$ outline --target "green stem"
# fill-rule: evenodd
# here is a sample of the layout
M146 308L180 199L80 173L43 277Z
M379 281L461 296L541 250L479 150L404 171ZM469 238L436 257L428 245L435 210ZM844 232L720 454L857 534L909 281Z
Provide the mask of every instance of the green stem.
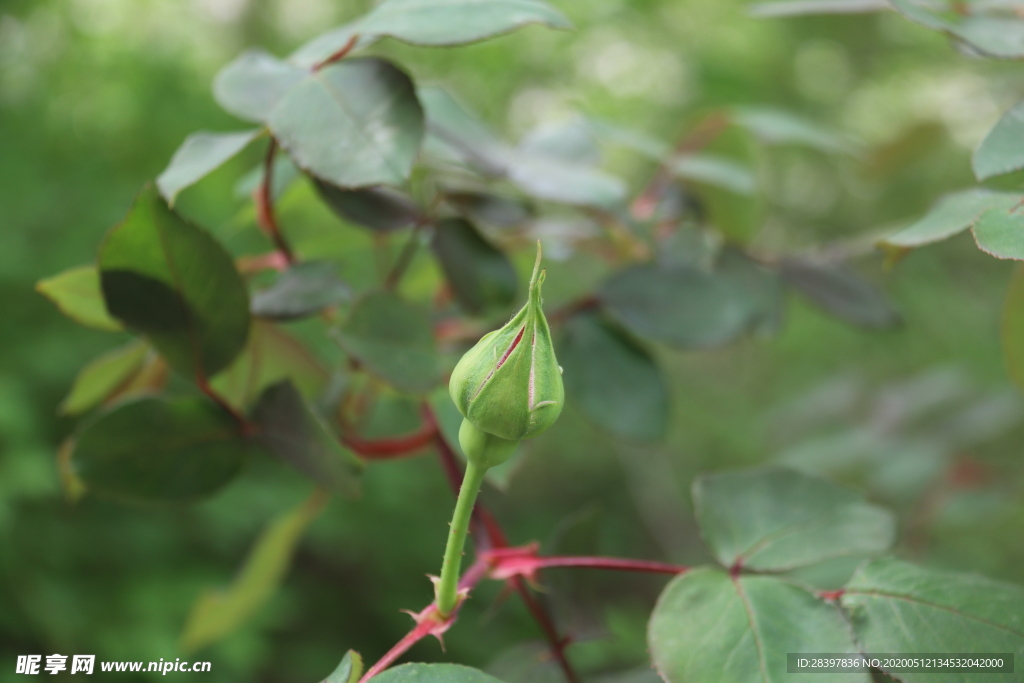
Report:
M438 611L442 617L447 618L458 605L458 585L462 556L474 505L486 472L486 468L480 468L468 461L451 523L442 566L441 575L436 587L436 599Z

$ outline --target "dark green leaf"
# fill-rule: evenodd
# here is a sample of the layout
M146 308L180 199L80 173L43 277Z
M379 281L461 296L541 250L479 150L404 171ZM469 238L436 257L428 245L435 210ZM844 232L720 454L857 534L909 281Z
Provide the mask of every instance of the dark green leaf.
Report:
M851 324L867 328L885 328L900 325L902 318L879 289L853 272L835 264L828 265L792 258L783 260L780 264L780 272L787 283L793 287L823 311Z
M247 411L267 387L286 378L291 380L308 401L319 396L327 382L328 373L323 365L304 344L273 323L260 319L255 319L245 348L232 364L213 380L212 385L221 396L241 412Z
M547 4L538 0L386 0L359 22L356 29L360 34L390 36L412 44L434 46L454 45L472 42L508 32L527 24L538 23L559 29L568 29L572 26L562 14Z
M318 192L327 205L344 220L378 231L387 232L398 230L412 225L422 219L422 215L417 205L408 195L387 187L372 187L357 189L345 189L314 179L314 184Z
M229 254L207 233L173 213L151 185L138 197L127 218L109 233L101 249L99 260L102 290L109 312L128 326L146 335L173 368L189 376L211 376L228 365L244 347L249 329L249 299L247 290Z
M276 105L269 117L268 124L277 139L299 167L326 181L342 187L359 187L378 184L400 184L407 178L416 159L424 132L423 114L411 81L405 73L386 60L375 58L356 58L333 64L310 74L290 90Z
M782 280L778 273L754 261L739 249L726 247L719 256L716 271L719 275L728 279L741 291L748 305L750 326L756 330L765 334L773 334L782 327L785 300Z
M100 281L98 269L90 264L73 268L52 277L41 280L36 284L36 290L51 300L65 315L83 325L106 331L118 331L123 329L121 324L108 314L100 287Z
M915 247L945 239L971 227L982 213L991 208L1003 208L1008 210L1024 199L1024 195L997 192L981 188L973 188L944 196L919 220L884 240L884 244L899 247Z
M513 303L516 294L517 282L516 271L508 257L484 238L470 222L461 218L449 218L436 222L432 247L459 304L469 313L479 314L491 309L507 307Z
M756 180L750 169L736 162L726 158L707 154L683 156L673 161L671 167L675 175L683 179L711 185L725 189L738 194L751 195L756 191Z
M791 16L827 14L845 14L877 12L890 9L891 5L888 0L776 0L756 3L749 6L749 13L753 16L761 18L769 18Z
M515 227L520 225L533 216L532 208L525 202L519 200L483 192L447 192L444 197L457 211L478 222L502 228Z
M769 467L700 477L694 483L693 492L695 508L702 535L721 564L726 567L737 565L757 571L781 571L809 565L836 557L876 555L888 549L894 540L895 524L893 516L885 509L868 503L860 493L794 470Z
M87 424L78 435L71 459L73 472L90 490L98 494L135 502L181 502L209 496L224 486L238 474L252 445L241 436L235 420L221 408L206 399L188 398L167 401L155 398L144 398L121 404Z
M935 4L918 0L891 0L892 6L907 18L928 28L943 32L965 43L978 52L991 57L1013 59L1024 57L1024 21L1014 14L1012 4L1001 8L997 5L987 13L983 10L966 14L958 10L957 3L944 0Z
M1019 665L1024 657L1024 591L1020 586L999 582L978 576L922 568L894 559L886 558L869 562L861 567L846 586L840 603L850 614L856 638L865 652L934 653L951 652L1014 653L1018 673L987 673L983 676L961 673L899 672L898 679L907 683L958 683L982 679L999 683L1020 681Z
M157 179L157 186L169 204L173 204L179 192L197 182L236 155L259 135L260 129L232 133L212 133L203 131L189 135L174 154L168 166Z
M275 283L270 287L254 294L251 303L251 311L253 315L274 319L285 320L305 317L317 313L323 309L349 299L352 293L350 287L337 276L337 264L326 261L310 261L296 264L280 275Z
M987 253L1001 259L1009 259L1024 260L1024 207L1018 203L1009 209L1001 207L991 208L983 212L978 218L973 227L973 233L978 247Z
M980 180L1020 170L1024 167L1024 102L1018 104L1008 111L988 134L974 154L972 164L975 176Z
M766 144L790 144L801 145L827 152L853 152L852 145L840 135L817 124L785 111L767 108L744 107L733 110L730 118ZM823 4L818 0L812 0L814 4ZM863 5L865 0L859 0Z
M98 357L83 367L76 377L70 393L61 404L59 409L62 414L75 415L85 412L98 405L114 393L142 368L148 349L146 345L136 340L126 345Z
M349 650L334 671L325 679L320 683L357 683L363 672L363 664L361 656L353 650Z
M354 305L338 331L337 337L344 350L365 366L367 370L388 382L400 390L416 394L428 393L440 380L437 354L430 324L423 311L388 292L377 291L364 294Z
M640 265L621 270L608 279L601 288L599 297L609 312L630 331L641 337L661 341L680 348L708 348L728 343L750 329L753 324L750 302L742 287L728 277L689 267L660 267L653 265Z
M557 357L564 370L563 380L574 404L598 426L626 439L649 441L661 439L664 435L668 420L669 390L664 377L649 352L619 329L605 321L596 312L584 312L573 317L564 324Z
M839 609L805 590L771 577L744 575L732 577L717 568L697 568L673 579L663 591L651 616L648 629L648 645L655 667L668 683L721 683L730 682L788 683L795 679L787 671L787 652L829 653L857 653L849 630ZM870 683L867 672L860 674L800 674L799 679L808 683Z
M356 489L355 476L361 465L358 459L342 445L324 422L306 403L289 379L266 388L253 411L252 419L260 428L257 439L267 450L296 469L322 487L337 492L352 494Z
M499 680L479 670L455 664L432 664L410 663L389 669L374 677L374 683L501 683Z
M275 107L286 95L308 75L308 71L282 61L263 50L248 50L222 69L214 80L213 93L216 100L225 110L244 120L260 123L265 123Z
M234 632L267 603L279 586L291 562L295 549L307 527L322 512L327 498L321 494L315 494L303 503L272 520L255 543L238 574L228 588L206 590L193 605L183 630L179 647L186 652L194 652L223 639Z

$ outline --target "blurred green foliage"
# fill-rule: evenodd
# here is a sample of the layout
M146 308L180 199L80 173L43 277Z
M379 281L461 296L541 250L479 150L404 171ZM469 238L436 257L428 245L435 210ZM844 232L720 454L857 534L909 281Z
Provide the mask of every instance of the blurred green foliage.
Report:
M365 11L370 3L323 0L7 0L0 8L0 375L0 667L27 653L96 653L100 659L153 660L181 656L177 644L190 607L209 586L226 586L263 527L304 500L309 485L280 464L256 460L239 482L218 498L194 507L129 509L89 496L73 506L60 493L54 453L75 424L55 412L79 366L128 338L77 327L32 289L38 279L93 260L105 231L122 218L141 183L158 175L185 136L196 129L235 130L240 126L216 107L208 89L214 73L246 46L260 45L284 55L312 35ZM545 437L527 443L504 489L483 492L514 541L541 540L546 551L641 556L690 564L707 560L689 505L689 484L701 472L792 457L860 486L901 513L900 553L914 559L1024 582L1024 552L1014 533L1024 520L1021 411L1002 364L997 326L1010 266L981 254L964 236L912 254L890 271L875 254L856 264L887 289L905 317L901 329L885 332L856 330L793 300L779 335L707 352L657 352L672 381L668 440L657 448L617 444L570 408ZM767 251L861 244L918 216L940 193L972 185L969 153L1024 87L1024 72L1011 64L969 59L940 36L890 13L757 21L735 0L558 0L577 29L564 33L532 27L487 43L449 50L428 50L386 41L378 49L405 64L419 83L442 83L512 138L542 122L579 113L672 141L714 107L771 104L828 124L859 142L855 159L792 148L750 149L743 139L726 134L713 150L751 160L765 192L758 202L725 195L723 211ZM374 660L411 625L399 609L417 609L431 599L426 573L437 570L453 498L430 453L368 468L359 500L334 500L311 526L279 593L240 632L194 657L214 662L208 681L311 681L328 674L348 647ZM645 663L643 624L664 579L553 570L544 577L559 622L579 638L571 653L584 672L628 669ZM495 585L477 590L442 653L432 641L416 645L409 657L485 666L538 632L518 602L495 603ZM338 257L350 283L376 279L372 239L326 213L303 186L285 197L278 216L305 257ZM233 200L234 183L259 160L253 148L180 197L180 209L213 229L237 254L259 249L250 204ZM553 308L592 288L598 269L583 255L550 267L545 296ZM654 164L624 151L611 155L608 167L641 187ZM402 289L423 292L439 275L424 255L415 260ZM383 409L376 422L384 433L408 417ZM339 225L333 240L313 239L325 221Z

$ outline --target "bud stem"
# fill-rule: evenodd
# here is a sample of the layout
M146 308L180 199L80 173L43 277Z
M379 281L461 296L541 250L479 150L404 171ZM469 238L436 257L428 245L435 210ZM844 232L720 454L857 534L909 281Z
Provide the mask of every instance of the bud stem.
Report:
M443 560L440 579L436 586L436 601L439 614L443 617L448 618L459 604L458 583L463 552L474 505L484 478L487 468L477 467L471 460L467 465L455 508Z

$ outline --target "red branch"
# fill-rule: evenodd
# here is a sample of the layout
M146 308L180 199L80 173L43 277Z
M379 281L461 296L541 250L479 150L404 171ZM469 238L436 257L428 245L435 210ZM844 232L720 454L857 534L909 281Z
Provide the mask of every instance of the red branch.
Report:
M360 36L357 34L350 37L346 43L339 49L326 58L316 64L312 67L312 71L318 71L323 68L344 58L351 50L355 48Z
M343 443L360 456L369 459L391 459L409 456L429 445L435 440L438 430L433 414L427 410L423 410L423 423L417 431L404 436L378 439L364 439L355 435L347 434L342 437Z
M264 169L262 181L253 194L257 216L257 222L270 238L278 251L282 254L289 265L295 262L294 254L289 244L285 239L274 214L272 189L274 160L277 149L277 143L275 138L271 137L264 162Z

